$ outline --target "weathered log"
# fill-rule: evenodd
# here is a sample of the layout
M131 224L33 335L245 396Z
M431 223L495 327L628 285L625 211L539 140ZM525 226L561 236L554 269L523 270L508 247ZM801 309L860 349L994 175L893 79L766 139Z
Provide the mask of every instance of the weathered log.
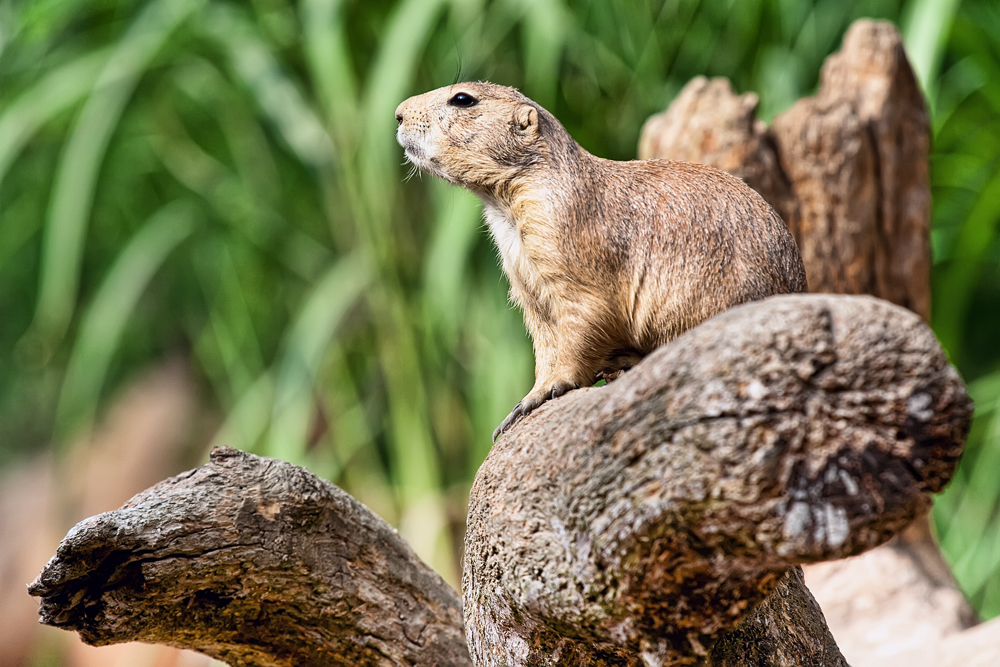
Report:
M470 510L465 583L469 647L477 664L695 664L711 650L710 665L844 665L794 565L851 554L883 542L924 508L954 471L972 410L963 386L927 327L913 314L872 298L798 295L743 306L695 328L607 387L575 391L543 408L501 439L478 475ZM77 630L92 645L137 640L196 649L235 665L469 664L456 595L414 555L390 527L340 490L289 464L220 448L206 466L156 485L120 508L83 522L71 531L29 591L42 597L42 622Z
M342 490L294 465L217 447L207 465L155 485L119 509L82 521L64 538L56 554L28 590L41 598L40 616L43 623L77 631L85 642L96 646L138 640L196 650L233 665L300 667L339 665L400 665L453 666L471 665L462 630L460 597L418 558L395 530Z
M606 387L574 391L540 411L499 441L479 471L471 494L463 582L466 626L473 659L481 665L549 664L570 655L642 659L658 664L689 664L775 587L783 573L796 564L850 556L886 541L929 507L931 494L944 486L957 464L972 411L962 383L927 326L912 312L868 297L799 295L773 298L726 312L658 350L619 381Z

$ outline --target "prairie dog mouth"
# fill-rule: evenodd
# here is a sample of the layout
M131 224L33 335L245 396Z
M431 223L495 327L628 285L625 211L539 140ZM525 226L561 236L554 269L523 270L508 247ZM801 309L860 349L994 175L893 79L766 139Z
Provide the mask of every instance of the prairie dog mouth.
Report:
M420 166L418 162L426 160L425 151L419 138L414 137L400 128L397 132L397 141L404 149L404 154L409 161Z
M409 162L417 168L421 170L432 174L437 175L438 171L434 169L432 161L427 158L420 146L404 146L404 154L408 162Z
M424 159L423 152L419 146L409 145L411 146L404 145L404 153L408 160L415 163Z
M419 169L434 175L444 176L431 157L424 142L418 137L407 136L400 132L397 135L398 142L404 149L404 153L406 160Z
M447 173L440 163L435 144L427 134L418 132L406 131L401 127L397 131L397 141L403 147L406 160L420 170L429 174L443 179L453 184L459 183Z

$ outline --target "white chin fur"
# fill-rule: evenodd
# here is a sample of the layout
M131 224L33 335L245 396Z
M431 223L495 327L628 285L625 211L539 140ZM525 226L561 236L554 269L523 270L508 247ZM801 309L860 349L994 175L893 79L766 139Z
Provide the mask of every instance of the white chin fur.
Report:
M428 162L419 150L407 146L404 150L404 154L407 160L419 168L424 170L428 170Z
M463 185L454 178L443 171L440 165L432 159L436 153L435 146L426 134L409 134L398 128L397 133L397 140L404 149L404 154L408 161L419 169L436 177L441 178L455 185Z
M453 183L455 181L442 171L440 167L427 157L427 153L423 151L421 146L415 146L409 145L405 147L404 153L408 161L421 170L430 174Z

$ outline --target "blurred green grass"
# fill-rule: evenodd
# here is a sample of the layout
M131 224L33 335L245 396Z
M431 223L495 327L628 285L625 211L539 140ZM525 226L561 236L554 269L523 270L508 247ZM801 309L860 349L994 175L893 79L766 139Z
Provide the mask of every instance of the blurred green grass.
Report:
M489 447L492 429L532 383L532 353L518 313L512 309L474 197L432 179L405 181L391 113L404 97L461 79L483 78L518 87L554 112L586 148L607 158L632 159L642 123L695 75L727 76L738 90L757 90L767 119L814 90L820 65L855 18L870 16L897 21L934 112L934 327L971 386L979 408L966 462L935 510L936 524L959 579L984 617L1000 615L1000 236L1000 11L991 0L691 0L616 2L597 0L325 0L229 2L218 0L2 0L0 15L0 466L88 430L114 393L138 368L179 351L189 357L208 407L225 417L216 441L301 463L340 483L399 526L419 552L452 581L467 487Z

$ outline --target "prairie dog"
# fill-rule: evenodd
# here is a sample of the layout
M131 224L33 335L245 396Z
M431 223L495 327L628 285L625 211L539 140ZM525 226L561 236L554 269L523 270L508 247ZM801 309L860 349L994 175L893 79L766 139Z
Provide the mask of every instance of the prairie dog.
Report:
M777 294L806 291L806 276L800 254L786 225L760 195L735 176L699 164L659 160L621 162L598 158L581 147L549 112L514 89L484 82L465 82L406 99L396 108L397 138L414 166L473 192L483 201L485 218L500 255L513 301L521 308L534 345L535 385L494 432L494 439L520 417L569 390L614 377L684 331L733 306Z

